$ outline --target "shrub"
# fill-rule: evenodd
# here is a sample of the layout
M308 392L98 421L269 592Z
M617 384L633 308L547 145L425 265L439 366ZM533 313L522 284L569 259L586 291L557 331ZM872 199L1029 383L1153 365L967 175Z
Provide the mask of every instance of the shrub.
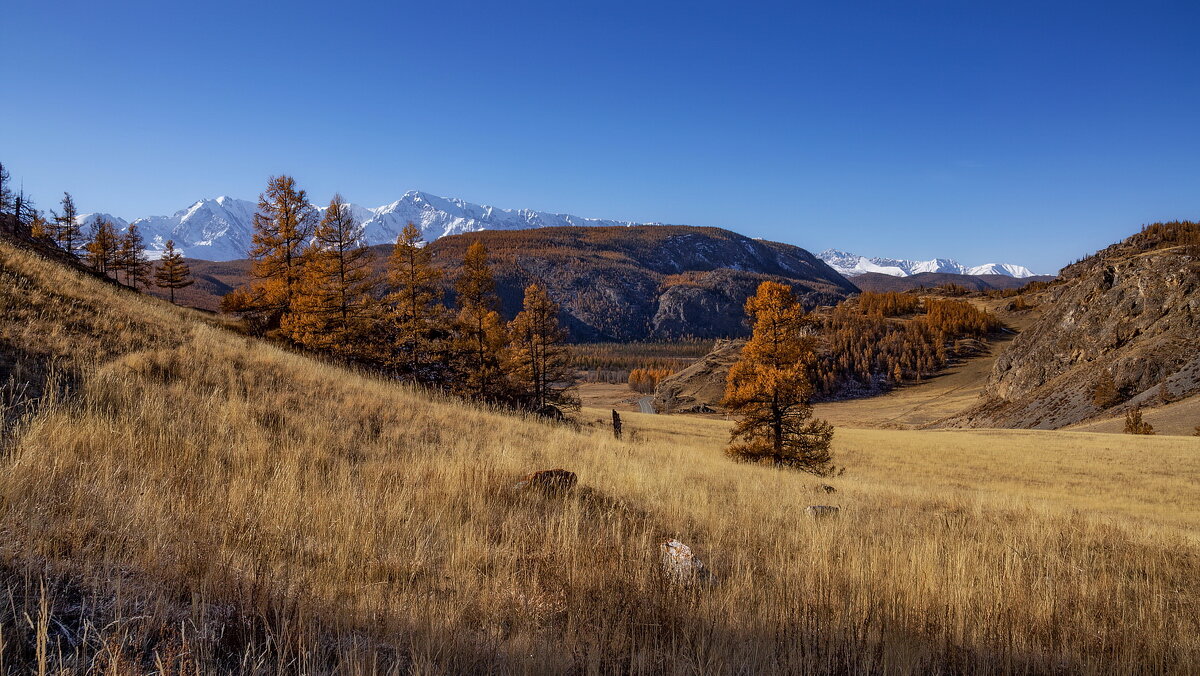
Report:
M1128 434L1145 435L1152 435L1155 433L1153 427L1150 423L1144 421L1139 407L1134 407L1126 413L1124 433Z

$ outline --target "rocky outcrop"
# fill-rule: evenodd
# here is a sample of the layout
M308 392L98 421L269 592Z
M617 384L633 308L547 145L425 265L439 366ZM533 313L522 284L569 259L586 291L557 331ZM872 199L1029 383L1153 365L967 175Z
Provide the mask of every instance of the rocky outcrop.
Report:
M1180 246L1144 247L1136 236L1063 270L1063 282L1042 292L1043 314L998 357L985 390L985 402L943 423L950 426L1035 428L1055 429L1098 415L1116 413L1130 406L1180 398L1200 391L1200 259L1192 248ZM1119 396L1098 405L1094 394L1102 382L1111 377Z
M746 340L719 340L707 355L687 368L660 381L655 390L653 406L659 413L676 413L700 407L716 410L724 396L726 381L730 368L739 358Z

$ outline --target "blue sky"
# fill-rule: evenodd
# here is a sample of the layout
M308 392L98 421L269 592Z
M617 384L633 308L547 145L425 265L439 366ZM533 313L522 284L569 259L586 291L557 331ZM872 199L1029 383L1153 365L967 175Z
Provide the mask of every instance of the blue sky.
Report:
M1017 262L1045 273L1159 219L1200 218L1200 12L1195 3L942 2L688 3L494 2L95 3L7 0L0 28L5 105L0 106L0 159L45 209L70 189L82 209L132 217L173 212L204 196L255 197L272 173L291 173L320 201L337 189L353 202L376 207L413 188L507 208L527 207L597 217L717 226L818 250L832 246L870 255Z

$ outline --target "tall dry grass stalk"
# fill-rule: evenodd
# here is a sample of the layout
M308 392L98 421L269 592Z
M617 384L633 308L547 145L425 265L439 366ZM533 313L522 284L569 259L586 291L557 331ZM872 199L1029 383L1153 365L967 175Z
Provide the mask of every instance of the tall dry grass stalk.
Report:
M62 333L28 352L69 363L77 376L67 395L32 406L12 430L0 474L0 663L10 670L78 673L475 673L707 673L1200 672L1200 550L1189 526L1134 529L1135 521L1074 511L1067 502L1023 503L1018 492L994 495L958 480L943 486L934 470L921 485L893 485L871 473L837 479L838 494L827 496L806 475L729 463L697 424L632 416L648 428L638 443L617 442L604 427L558 427L461 404L244 339L159 303L112 291L0 246L0 275L21 273L41 299L19 311ZM692 546L720 578L711 588L672 588L658 574L658 541L675 536ZM561 466L578 472L583 488L562 500L514 494L508 486L525 471ZM3 340L25 335L12 319L17 300L1 286ZM805 520L803 505L834 500L843 507L841 519ZM117 336L86 336L93 314L118 323ZM950 453L949 436L927 432L927 454ZM1096 474L1138 471L1098 458ZM1019 475L999 451L988 462ZM1114 475L1105 485L1118 491L1124 480Z

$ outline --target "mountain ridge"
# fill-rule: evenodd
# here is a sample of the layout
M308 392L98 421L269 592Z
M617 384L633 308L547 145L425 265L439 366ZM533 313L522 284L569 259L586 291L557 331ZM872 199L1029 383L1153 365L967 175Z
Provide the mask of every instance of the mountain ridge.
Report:
M373 209L352 203L348 206L360 224L365 242L370 245L393 243L408 222L416 224L427 242L449 235L486 230L509 230L569 226L585 226L589 227L651 225L656 224L585 217L526 209L506 209L473 203L457 198L444 198L423 191L409 190L399 199ZM169 216L147 216L130 221L101 212L84 214L76 219L87 227L100 217L105 217L124 231L130 224L138 226L152 256L163 251L167 240L174 240L176 247L188 257L214 261L228 261L246 257L253 231L253 215L257 209L257 202L224 196L199 200ZM328 207L312 204L319 216Z
M884 274L897 277L906 277L923 273L944 273L974 276L983 275L1000 275L1018 278L1039 276L1024 266L1008 263L986 263L975 266L968 266L950 258L937 258L926 261L880 257L868 257L836 249L827 249L816 255L843 275L850 277L868 273Z

